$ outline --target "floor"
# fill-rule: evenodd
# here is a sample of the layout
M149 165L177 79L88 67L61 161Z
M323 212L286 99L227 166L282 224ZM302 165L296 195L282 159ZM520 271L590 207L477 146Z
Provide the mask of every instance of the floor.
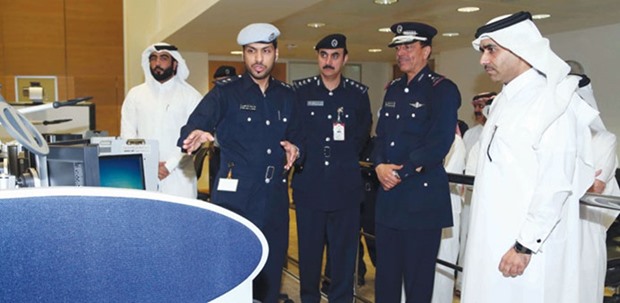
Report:
M297 250L296 223L294 210L290 210L290 222L289 245L288 256L289 254L289 261L283 275L282 293L287 295L294 303L300 303L299 292L298 267L296 263L297 257ZM365 285L361 286L356 285L354 293L356 297L355 303L370 303L374 302L374 283L375 269L366 253L363 258L367 268L367 272L365 278ZM453 303L456 303L460 302L459 298L455 296ZM328 302L326 297L324 296L321 302L324 303Z

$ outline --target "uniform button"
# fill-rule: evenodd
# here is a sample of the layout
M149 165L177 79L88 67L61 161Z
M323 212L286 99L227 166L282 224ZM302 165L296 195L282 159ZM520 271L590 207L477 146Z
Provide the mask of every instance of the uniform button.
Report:
M333 96L333 92L330 91L328 94L331 96Z
M385 115L387 117L389 117L389 113L386 112Z
M251 120L251 117L248 117L247 120L249 122L251 122L252 118Z
M327 117L327 119L332 119L332 115L330 113Z
M392 145L392 148L395 144L395 143L393 140L390 144L391 147Z
M401 118L400 117L397 113L396 118L397 119Z
M266 178L265 181L265 183L270 183L270 179Z
M425 187L428 187L428 183L424 182L426 183L423 183L424 188Z
M270 125L270 121L269 120L265 120L267 121L265 122L268 127Z
M267 154L271 154L272 153L271 149L267 149L266 153L267 151Z
M409 91L408 87L407 89L406 87L404 90L405 93L408 93Z
M331 141L330 140L330 137L326 137L325 140L327 142Z
M314 116L314 112L311 112L310 115L313 116Z
M537 243L541 243L541 239L537 239L536 241Z
M328 166L329 165L329 161L325 161L325 166Z
M411 113L413 114L410 116L415 117L416 116L415 113Z
M346 113L345 118L349 118L349 115L347 114Z
M286 183L286 179L284 177L282 180L283 183Z
M285 118L287 117L283 118L283 122L287 122L287 118Z

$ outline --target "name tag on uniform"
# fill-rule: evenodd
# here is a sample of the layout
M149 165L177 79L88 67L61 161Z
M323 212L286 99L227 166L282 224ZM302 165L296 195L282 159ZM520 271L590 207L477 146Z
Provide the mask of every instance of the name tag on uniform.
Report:
M344 141L345 139L345 124L341 122L334 122L333 125L333 137L334 141Z
M256 105L248 104L241 104L240 107L241 110L254 111L256 111Z
M217 190L220 191L236 192L237 190L238 183L238 179L226 178L220 178Z
M396 106L396 102L394 101L386 101L384 106L386 107L395 108Z
M312 107L320 107L324 106L324 101L322 100L308 100L307 102L307 106Z

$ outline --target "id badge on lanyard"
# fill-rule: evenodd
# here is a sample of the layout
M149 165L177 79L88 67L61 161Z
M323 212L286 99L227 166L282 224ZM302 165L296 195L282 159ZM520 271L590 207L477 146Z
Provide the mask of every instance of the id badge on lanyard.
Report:
M343 107L339 107L337 111L337 121L333 123L333 140L336 141L344 141L345 139L345 123L341 121L341 116L343 112Z

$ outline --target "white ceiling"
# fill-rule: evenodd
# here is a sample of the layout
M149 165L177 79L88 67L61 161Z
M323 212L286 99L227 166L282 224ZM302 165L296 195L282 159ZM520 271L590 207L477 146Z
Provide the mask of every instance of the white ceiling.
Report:
M378 32L378 28L390 26L394 23L404 21L415 21L427 23L436 27L439 33L433 41L433 51L437 53L446 50L469 47L476 29L494 17L525 10L535 14L545 13L551 14L551 18L535 21L543 35L611 24L620 23L620 0L402 0L392 5L377 5L371 0L221 0L165 40L176 45L183 51L207 52L211 55L222 56L230 56L230 51L241 49L236 43L236 37L240 29L249 23L258 22L272 23L280 29L279 47L280 57L288 59L314 59L316 55L312 47L325 35L338 32L346 35L350 61L392 61L395 53L386 46L394 34ZM458 13L457 8L465 6L476 6L481 8L479 12L467 13ZM327 25L318 29L307 27L310 22L321 22ZM460 36L451 38L440 36L445 32L459 32ZM368 53L369 48L379 48L384 50L380 53ZM609 37L616 40L620 37ZM287 46L295 44L294 48Z

